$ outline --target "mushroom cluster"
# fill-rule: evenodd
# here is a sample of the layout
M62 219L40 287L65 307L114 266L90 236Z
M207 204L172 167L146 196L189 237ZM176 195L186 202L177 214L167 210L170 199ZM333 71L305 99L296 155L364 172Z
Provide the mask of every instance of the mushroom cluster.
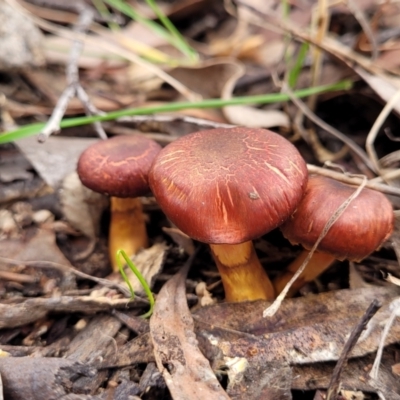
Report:
M252 240L281 225L295 210L304 193L308 176L305 162L295 147L280 135L268 130L238 127L227 129L215 129L198 132L184 136L165 147L156 157L149 173L150 188L164 213L178 228L195 240L210 244L212 254L220 273L227 301L237 301L274 298L274 289L254 250Z
M89 147L82 153L78 162L77 172L83 184L94 191L111 196L111 217L109 233L109 254L114 271L118 269L116 255L118 249L124 249L128 255L133 255L141 248L147 247L148 241L144 215L142 209L142 204L139 197L149 193L148 178L148 172L155 157L162 148L156 142L141 135L130 135L128 136L116 136L110 139L100 141Z
M384 241L392 234L394 223L394 215L391 203L381 192L364 188L328 231L320 243L305 269L291 287L288 296L293 295L306 283L312 281L328 268L336 260L344 260L361 261L381 246ZM275 292L280 293L288 282L297 271L307 256L309 251L314 245L323 230L325 225L341 204L355 192L355 187L321 176L310 176L305 195L295 212L280 228L286 238L293 244L301 244L305 249L300 256L291 263L284 273L274 280Z

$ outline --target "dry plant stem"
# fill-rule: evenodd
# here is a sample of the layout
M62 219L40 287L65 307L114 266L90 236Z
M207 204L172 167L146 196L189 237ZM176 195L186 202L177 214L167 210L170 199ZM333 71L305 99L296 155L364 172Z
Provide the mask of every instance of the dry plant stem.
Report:
M329 386L327 390L326 400L334 400L338 399L338 393L340 389L340 375L351 352L360 337L361 334L366 327L367 324L376 313L381 306L375 298L372 302L364 314L359 322L352 331L345 345L338 361L333 371L331 379Z
M119 291L126 297L129 298L131 295L130 291L123 285L113 281L107 279L95 277L91 275L82 272L70 266L50 261L43 260L33 261L24 261L16 260L4 257L0 257L0 262L13 265L24 265L29 266L33 268L53 268L64 273L71 273L81 278L95 282L102 286L115 289Z
M313 8L312 17L312 27L315 32L315 41L319 44L321 43L327 32L330 19L330 16L328 10L328 0L319 0L317 5ZM320 80L321 73L323 61L323 53L320 47L312 47L312 56L313 60L311 68L311 72L312 80L311 85L316 86ZM308 106L312 112L315 108L317 98L316 94L308 99Z
M348 146L350 150L357 154L372 171L376 172L374 165L368 157L366 153L354 142L348 138L348 137L325 122L309 109L306 104L295 96L286 83L283 83L282 88L282 92L287 94L291 99L292 102L312 121L323 129L330 133L333 136L340 140Z
M379 173L381 168L380 165L379 160L374 147L374 143L379 131L379 130L386 119L396 105L400 100L400 90L398 90L387 103L375 121L367 137L366 142L366 150L377 172Z
M221 276L222 281L225 291L226 301L233 302L262 299L270 300L274 299L274 290L271 282L257 257L252 241L248 241L240 244L210 244L211 250Z
M125 198L111 197L111 218L109 236L109 252L112 265L114 271L118 271L117 256L116 254L119 249L122 249L130 256L137 253L140 249L148 247L148 240L145 221L142 204L140 198Z
M378 46L376 38L374 34L366 16L363 11L359 7L355 0L346 0L346 5L357 20L371 45L371 60L373 61L377 59L379 54Z
M194 101L199 99L199 95L190 90L177 80L173 78L165 72L162 69L147 61L131 51L131 49L123 48L123 43L118 43L110 42L109 31L97 25L90 30L100 36L102 40L95 36L88 36L76 31L72 32L69 30L47 21L34 15L21 5L15 0L7 0L12 6L17 8L23 13L27 15L41 28L56 35L64 38L91 44L96 46L102 49L107 50L115 54L143 67L152 72L161 79L169 84L190 101Z
M315 279L327 269L328 269L335 260L333 256L325 253L316 251L312 256L306 267L293 284L288 292L286 297L292 297L306 282L311 282ZM281 293L285 286L299 269L302 264L310 252L304 249L301 254L288 266L283 275L278 276L273 282L275 290L277 294Z
M383 331L374 363L369 374L371 379L378 382L378 378L379 368L381 362L383 351L385 345L386 339L389 333L395 319L399 316L400 304L400 299L396 299L392 302L391 306L393 310L388 320L387 320Z
M372 73L377 75L382 78L387 79L388 76L381 67L377 66L371 59L357 53L347 46L341 43L336 39L328 35L323 38L322 42L318 43L313 36L311 36L308 30L301 29L293 23L288 23L277 13L269 12L268 14L259 10L240 0L235 0L236 10L232 7L225 9L237 18L236 9L242 7L249 11L251 16L246 16L247 19L251 18L252 23L264 29L283 34L289 33L299 40L312 44L333 55L343 61L351 68L357 70L357 65ZM259 17L258 19L253 16Z
M68 63L66 70L67 83L68 85L62 94L47 124L39 135L38 140L43 143L50 135L60 130L60 122L64 116L64 115L69 103L74 96L78 97L84 106L88 114L97 114L98 110L92 105L88 96L84 90L80 85L79 80L78 65L78 60L83 48L83 42L79 40L74 40L71 50ZM92 22L94 17L94 10L89 7L83 7L80 13L78 21L74 29L78 33L84 33L88 28ZM102 139L106 139L107 136L99 122L95 122L94 127L98 134Z
M263 315L264 318L272 316L276 313L287 294L293 284L302 273L311 259L316 250L317 250L318 246L333 225L340 217L346 210L354 199L360 194L362 190L366 184L367 180L364 176L364 178L360 185L351 196L348 197L337 209L329 219L325 225L321 233L316 241L314 245L309 252L297 271L289 281L275 300L269 307L264 310Z
M311 164L307 164L308 173L312 173L324 176L346 183L357 186L361 184L363 180L361 177L343 173L320 167ZM400 196L400 188L379 183L377 179L381 180L381 178L373 178L375 179L367 181L365 186L372 189L376 190L389 195ZM396 177L397 171L394 171L393 175L388 173L386 177L387 179Z
M9 271L1 271L0 269L0 279L21 283L34 283L38 281L38 280L39 279L34 276L29 275L25 274L17 273Z

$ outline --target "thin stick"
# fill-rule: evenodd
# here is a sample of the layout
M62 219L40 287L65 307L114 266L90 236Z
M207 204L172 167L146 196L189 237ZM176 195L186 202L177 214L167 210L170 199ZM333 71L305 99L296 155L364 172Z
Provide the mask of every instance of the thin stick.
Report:
M315 33L314 38L317 43L321 43L326 35L328 28L330 20L330 16L328 10L328 0L318 0L317 5L313 7L312 14L312 29ZM320 80L321 73L323 61L323 50L319 47L313 46L311 52L312 56L311 75L311 85L316 86ZM314 112L317 98L315 94L308 99L307 103L310 110Z
M16 282L21 283L34 283L38 281L38 278L35 277L27 274L17 273L9 271L0 271L0 279Z
M63 28L57 25L42 19L34 15L25 8L20 5L16 0L7 0L12 6L17 8L23 13L28 16L41 28L54 34L67 39L79 40L86 44L91 44L97 46L102 49L107 50L113 53L147 69L164 81L169 84L186 98L190 101L195 101L199 100L199 95L196 93L190 90L180 82L157 66L145 60L133 52L129 49L121 47L123 44L110 42L109 31L101 27L97 26L92 27L91 31L97 34L101 38L94 36L89 36Z
M83 42L80 40L74 40L70 53L69 60L66 69L67 88L64 91L59 99L55 108L48 122L41 132L38 137L38 142L45 142L50 135L60 130L60 123L70 102L74 96L77 96L82 103L88 115L98 114L99 112L94 105L92 105L89 97L81 86L79 82L78 60L83 50ZM83 7L80 13L78 21L74 27L74 31L81 34L85 33L93 21L95 13L91 7ZM107 135L99 122L95 122L93 125L100 138L107 139Z
M372 368L370 372L370 378L374 381L378 381L378 377L379 369L380 364L386 339L389 333L394 321L396 317L400 315L400 299L395 299L391 304L393 310L390 316L385 325L380 341L379 346L375 360Z
M4 400L3 389L3 384L1 374L0 375L0 400Z
M340 387L340 377L346 362L349 357L350 353L356 344L361 334L366 327L367 324L379 309L381 305L375 298L371 303L359 322L352 331L345 345L333 371L329 385L327 391L326 400L337 400Z
M374 168L379 174L381 167L374 147L374 143L380 128L388 116L396 105L400 100L400 88L391 98L386 104L377 118L374 123L367 137L366 142L366 150L368 154L370 159L374 166Z
M368 39L371 45L371 60L375 60L378 58L379 52L376 38L366 17L364 12L360 9L357 3L353 0L346 0L347 6L357 20L361 27L364 33Z
M317 248L320 243L333 225L340 217L345 211L354 199L360 194L362 190L365 187L367 180L365 176L363 181L353 194L346 199L336 210L327 222L317 240L307 256L297 271L286 285L282 291L272 304L263 311L263 317L270 317L274 315L278 310L282 302L286 296L292 285L302 273L306 267Z
M309 173L313 173L328 177L342 182L357 186L364 180L358 176L348 174L335 171L329 169L316 166L311 164L307 164L307 168ZM384 184L378 182L378 179L381 180L380 178L375 178L366 182L366 187L376 190L389 195L400 196L400 188L395 187ZM393 172L393 175L398 174L397 170ZM392 177L392 175L387 174L387 178Z
M326 131L344 143L348 146L350 150L357 154L372 171L377 172L377 170L375 170L375 166L368 157L366 153L354 142L345 135L333 127L328 124L320 118L313 112L308 108L306 104L297 97L291 90L285 82L282 86L282 91L288 95L293 103L312 121Z
M103 286L116 289L122 293L126 297L130 297L130 292L125 286L107 279L95 277L91 275L82 272L78 270L73 267L67 265L45 260L31 261L26 261L16 260L0 256L0 261L10 264L17 265L23 265L30 266L35 268L39 268L43 265L47 267L47 268L51 267L63 272L69 272L74 274L79 277L93 281Z

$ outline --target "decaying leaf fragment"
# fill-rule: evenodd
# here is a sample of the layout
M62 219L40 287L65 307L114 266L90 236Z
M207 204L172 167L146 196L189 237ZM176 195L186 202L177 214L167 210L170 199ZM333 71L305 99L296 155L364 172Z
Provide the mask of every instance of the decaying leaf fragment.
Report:
M84 364L75 361L58 358L5 357L0 359L0 370L5 398L11 400L21 400L30 399L34 400L45 399L60 399L65 398L70 391L71 381L77 378L80 374L92 376L96 374L96 370Z
M60 192L60 202L64 216L71 225L93 241L97 238L100 227L100 220L103 212L109 203L108 198L85 187L81 182L75 171L66 176L63 182Z
M194 330L194 323L186 302L185 289L185 280L189 264L165 284L158 295L153 315L150 321L150 333L154 348L154 353L157 365L164 378L173 398L177 400L182 399L201 400L205 399L228 400L228 396L220 385L213 372L208 361L199 350Z
M227 391L232 400L240 400L244 398L254 400L292 400L291 392L292 370L288 365L283 365L280 363L269 363L262 365L257 365L242 361L246 359L235 360L235 364L228 364L228 375L229 381ZM242 365L241 371L237 372L237 365Z
M262 320L262 307L269 304L265 301L232 304L219 304L196 311L195 319L201 328L198 333L220 349L225 357L246 357L260 364L275 361L298 364L337 360L350 333L372 301L376 298L383 306L371 320L352 352L350 357L359 357L377 351L383 327L391 314L390 304L399 294L398 287L373 287L354 290L340 290L299 298L285 300L278 312L273 317ZM385 343L386 345L396 343L400 335L400 321L397 319L392 326Z
M150 248L141 250L140 252L133 256L131 258L136 267L151 288L155 277L160 271L162 269L165 257L168 247L165 243L156 243ZM127 275L131 285L135 293L144 293L144 290L140 282L130 269L126 267L125 271Z

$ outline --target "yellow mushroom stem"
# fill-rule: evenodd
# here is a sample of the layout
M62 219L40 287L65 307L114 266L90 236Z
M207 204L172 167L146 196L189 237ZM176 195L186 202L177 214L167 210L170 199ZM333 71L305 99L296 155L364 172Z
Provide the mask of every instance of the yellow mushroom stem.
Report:
M111 217L109 235L109 254L113 270L117 272L118 268L116 253L121 248L130 256L137 253L140 249L148 247L148 239L142 205L140 198L125 198L111 197Z
M252 242L248 241L240 244L210 244L211 250L221 276L222 281L224 288L227 302L242 302L240 301L263 299L270 300L274 299L274 289L272 284L261 264L257 256Z
M291 287L286 297L291 297L303 286L308 282L310 282L314 280L327 269L336 259L333 255L318 251L313 254L306 267ZM301 254L289 265L283 274L274 279L273 283L276 293L279 294L297 271L303 262L309 254L309 250L303 250Z

